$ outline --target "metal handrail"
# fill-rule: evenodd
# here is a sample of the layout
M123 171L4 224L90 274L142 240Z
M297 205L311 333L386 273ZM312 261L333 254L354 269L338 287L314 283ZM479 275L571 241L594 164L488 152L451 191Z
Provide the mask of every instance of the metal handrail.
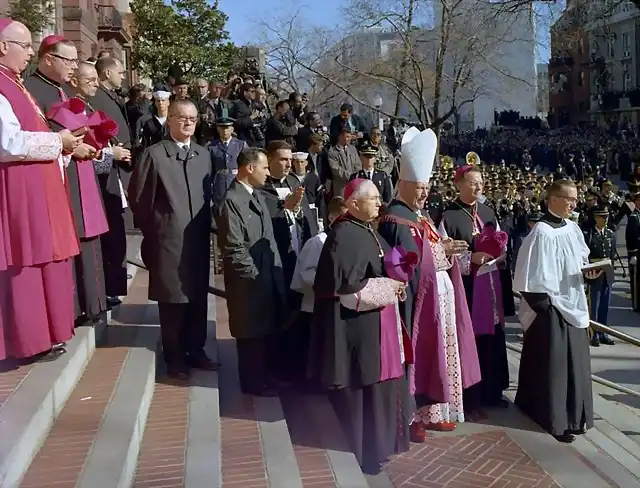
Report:
M591 377L592 381L627 394L638 397L640 397L640 392L624 386L605 379L599 376L592 374ZM506 343L506 348L520 354L522 353L522 348L510 343Z
M590 320L590 326L599 331L605 333L630 344L636 346L640 347L640 339L638 338L617 330L593 320ZM514 295L522 300L522 295L518 292L514 291Z
M636 346L640 346L640 339L618 331L609 327L594 321L590 321L591 326L616 338ZM618 384L592 374L591 379L595 382L605 386L633 396L640 397L640 392ZM209 285L207 292L221 298L227 298L225 291ZM147 267L140 261L133 259L127 259L127 263L147 271ZM506 347L511 350L520 354L522 353L522 348L510 343L506 343ZM521 294L514 291L514 295L522 298Z

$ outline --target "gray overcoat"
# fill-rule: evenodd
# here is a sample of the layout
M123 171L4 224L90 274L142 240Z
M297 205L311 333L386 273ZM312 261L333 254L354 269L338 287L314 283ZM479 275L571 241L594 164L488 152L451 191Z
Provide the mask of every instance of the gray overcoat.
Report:
M129 202L137 225L143 232L143 240L141 250L142 258L149 271L149 299L160 302L173 303L187 303L207 299L210 263L211 196L212 170L210 156L205 148L192 142L189 150L181 149L172 140L164 140L147 148L134 168L128 189Z
M240 339L258 338L279 332L283 329L286 300L282 265L274 235L271 218L265 202L259 191L254 191L253 195L235 179L229 187L223 201L216 211L216 220L218 232L218 244L223 258L224 276L230 331L233 337Z

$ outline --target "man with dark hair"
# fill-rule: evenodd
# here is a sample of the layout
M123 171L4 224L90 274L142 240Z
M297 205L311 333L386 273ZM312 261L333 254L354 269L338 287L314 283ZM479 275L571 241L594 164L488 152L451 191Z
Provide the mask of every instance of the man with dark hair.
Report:
M207 331L208 289L210 276L211 182L211 166L208 151L192 140L197 122L197 110L193 102L184 100L173 102L169 109L167 123L170 137L148 148L134 168L128 190L130 204L143 235L142 258L149 271L149 299L158 302L163 352L168 374L179 379L186 379L190 368L213 370L218 366L204 353ZM171 209L171 219L166 218L167 207Z
M252 84L248 83L243 83L238 90L238 97L233 103L229 111L229 116L235 120L234 126L238 139L245 141L249 147L263 147L265 143L264 129L262 125L262 114L257 110L254 102L256 90Z
M543 218L524 239L518 255L514 278L514 289L523 294L519 315L525 334L519 372L518 389L515 401L520 409L561 442L568 443L575 441L575 434L581 434L593 426L593 406L589 344L587 332L589 325L589 309L584 287L585 281L598 279L605 268L586 270L590 252L579 226L569 219L579 201L575 183L567 180L555 180L548 192L548 209Z
M298 133L298 127L295 120L288 116L290 108L288 101L282 100L277 102L275 107L276 111L266 124L265 135L265 140L267 145L272 141L284 141L293 146L295 137Z
M332 118L330 122L329 132L333 142L337 139L342 129L346 129L351 133L356 134L358 139L362 138L365 131L365 128L363 123L359 116L353 113L353 106L348 103L343 103L340 108L340 113Z
M126 231L134 229L132 214L128 207L124 190L129 184L132 161L114 158L110 171L98 175L109 226L109 231L101 236L104 264L105 281L109 304L113 307L121 302L119 297L127 294L126 248L127 250ZM122 62L112 56L98 58L95 66L101 83L91 103L95 110L101 110L118 125L118 133L112 142L113 146L120 146L131 150L131 134L125 105L115 91L121 87L125 74Z
M269 163L264 150L257 148L247 148L238 155L238 172L216 213L218 245L222 254L230 333L236 340L240 385L243 393L264 396L277 395L273 380L273 363L283 325L283 315L286 302L282 265L268 208L258 188L264 185L269 175Z

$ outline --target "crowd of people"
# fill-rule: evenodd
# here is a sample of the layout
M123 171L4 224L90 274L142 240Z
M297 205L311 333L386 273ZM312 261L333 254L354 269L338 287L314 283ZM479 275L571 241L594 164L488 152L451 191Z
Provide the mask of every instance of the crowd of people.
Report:
M270 109L264 84L255 76L231 74L225 81L196 80L193 91L176 68L149 91L143 86L132 86L127 102L118 93L126 72L121 61L108 55L81 62L74 44L60 36L49 36L39 44L37 70L24 81L20 77L34 54L30 30L17 21L1 19L0 32L0 360L53 361L62 355L75 327L93 325L127 293L126 249L128 232L142 233L142 259L149 272L149 299L158 303L163 355L169 377L186 381L192 369L215 370L220 366L205 354L210 267L223 274L230 331L236 341L240 387L245 394L271 397L287 387L328 394L363 470L375 473L390 455L408 449L409 442L424 442L428 431L453 431L460 422L484 418L486 408L509 408L502 394L509 385L504 319L516 314L515 291L522 296L519 314L525 332L516 404L559 441L571 442L593 424L589 345L612 344L607 336L587 333L590 317L606 324L615 255L614 230L625 217L634 309L639 312L637 261L640 243L640 167L629 175L628 193L618 194L607 177L613 170L630 171L621 155L603 160L591 137L584 146L553 134L547 139L518 139L506 130L451 138L394 121L384 137L379 127L367 128L346 102L326 128L318 113L307 107L304 94L293 93ZM556 144L552 158L544 148Z

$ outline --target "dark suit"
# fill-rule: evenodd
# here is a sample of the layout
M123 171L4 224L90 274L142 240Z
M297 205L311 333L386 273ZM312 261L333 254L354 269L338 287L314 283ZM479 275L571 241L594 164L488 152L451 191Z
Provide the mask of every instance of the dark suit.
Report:
M357 178L367 179L371 179L378 189L382 200L385 203L389 203L393 197L393 189L390 177L383 171L373 169L371 178L365 170L360 170L350 176L350 181Z
M173 140L165 140L147 149L133 171L128 191L130 204L143 235L142 258L149 271L149 300L158 301L164 358L169 366L180 366L190 359L203 354L207 328L207 306L210 264L211 194L211 162L206 149L194 143L187 149L181 149Z
M223 201L216 211L217 235L220 248L223 257L224 277L230 333L236 340L239 376L242 390L246 393L259 392L269 381L278 338L283 326L283 312L286 300L281 260L274 235L271 217L260 191L254 190L250 191L234 179L227 191Z
M109 174L98 174L109 227L109 231L101 236L107 296L119 296L127 294L126 239L126 230L134 228L132 214L129 208L123 209L120 182L125 190L129 183L131 167L129 163L115 160ZM94 110L101 110L118 125L118 132L115 143L131 149L131 134L124 104L117 94L101 86L90 101Z
M614 281L614 272L612 266L607 273L603 273L597 278L593 280L587 280L588 288L588 293L591 319L603 324L607 326L610 302L611 288ZM589 258L591 262L605 259L609 259L614 262L616 248L614 231L606 227L601 233L594 227L585 233L585 241L590 250ZM594 330L593 337L596 339L606 338L606 334Z
M336 140L342 129L348 126L348 120L343 119L339 113L331 119L330 123L329 132L331 139L332 144L335 144ZM351 114L350 119L352 125L356 132L367 132L364 124L359 116L355 114Z
M308 349L308 329L300 321L299 315L302 298L301 294L291 289L291 283L295 269L298 254L308 239L316 235L319 230L315 212L311 210L305 196L303 196L299 212L295 217L284 209L284 200L280 199L277 192L278 188L294 191L302 184L296 176L289 174L280 181L269 177L265 185L260 190L271 215L275 238L282 263L285 287L287 295L287 315L285 321L285 329L278 339L276 361L274 365L279 376L292 380L300 380L304 378L304 369L306 353ZM297 239L293 239L292 228L296 231Z

